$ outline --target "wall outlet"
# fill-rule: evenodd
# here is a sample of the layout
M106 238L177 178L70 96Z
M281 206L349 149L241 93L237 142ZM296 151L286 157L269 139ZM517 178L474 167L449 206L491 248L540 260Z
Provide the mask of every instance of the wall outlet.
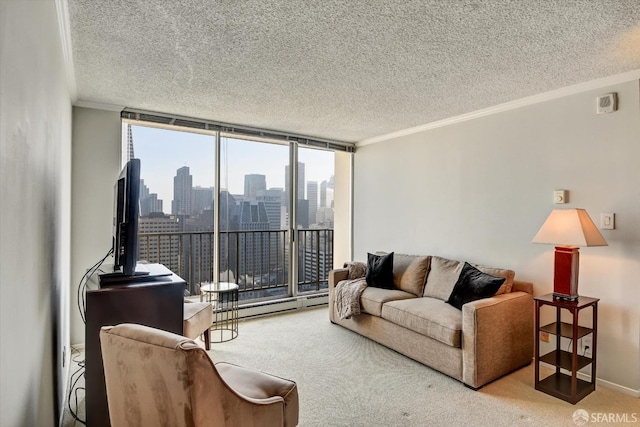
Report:
M541 331L540 334L540 340L544 342L549 342L549 333L547 332Z
M580 349L579 354L583 356L591 358L592 356L592 337L590 333L589 335L585 336L580 339Z

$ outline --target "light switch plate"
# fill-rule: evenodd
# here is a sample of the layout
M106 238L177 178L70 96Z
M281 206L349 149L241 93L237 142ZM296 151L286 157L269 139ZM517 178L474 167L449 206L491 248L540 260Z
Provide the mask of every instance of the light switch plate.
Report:
M601 224L600 228L606 230L611 230L615 229L615 214L613 213L601 213Z

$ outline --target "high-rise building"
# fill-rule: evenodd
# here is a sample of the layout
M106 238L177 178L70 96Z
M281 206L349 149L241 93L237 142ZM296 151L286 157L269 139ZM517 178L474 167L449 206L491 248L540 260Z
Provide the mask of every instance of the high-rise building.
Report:
M315 181L308 181L307 184L307 198L309 206L308 209L308 221L310 226L316 223L316 218L318 206L318 183Z
M319 208L329 207L333 207L334 197L334 192L333 175L329 181L322 181L320 188L320 203Z
M326 180L320 184L320 202L319 207L322 208L327 207L327 188L328 184Z
M326 287L328 278L329 272L333 267L333 230L319 230L306 233L307 235L300 244L299 253L299 266L298 271L299 281L306 283L298 290L305 291L312 290L317 287L322 288Z
M144 184L144 180L142 178L140 181L140 193L139 197L140 205L140 216L147 216L153 213L163 212L162 200L157 198L157 193L150 193L149 188Z
M257 201L264 203L265 208L269 223L269 230L282 230L286 226L282 226L284 207L280 204L284 194L283 188L272 188L268 190L259 191L257 197ZM285 234L281 232L269 233L269 243L270 247L269 254L270 267L277 267L278 257L282 252L285 242Z
M192 214L198 215L203 211L212 209L213 205L214 189L213 187L203 187L197 186L192 189L193 210Z
M134 158L134 150L132 132L131 124L127 124L127 161L128 161Z
M324 228L333 229L334 225L334 209L330 207L318 208L317 223L317 228Z
M232 216L234 229L241 231L256 231L256 233L238 233L230 236L229 258L230 269L237 272L237 276L243 280L245 285L261 280L261 276L269 271L268 256L271 243L267 237L269 228L269 221L264 202L245 200L236 203ZM238 265L233 265L235 261L232 257L237 259Z
M189 215L193 212L192 189L193 189L192 182L192 176L189 171L189 167L185 166L178 169L175 177L174 178L174 182L172 208L172 214L177 215Z
M145 179L140 179L140 183L139 196L141 200L148 196L149 194L149 188L145 185L144 180Z
M208 209L204 209L197 213L186 218L185 219L185 223L181 231L191 232L214 231L214 217L213 208L212 206Z
M297 209L296 213L297 219L297 226L300 228L305 229L309 228L310 223L309 218L309 201L305 199L299 199L297 202Z
M277 230L281 229L282 218L282 200L284 192L282 188L269 188L271 189L258 191L254 200L264 203L268 218L269 224L269 229L273 230Z
M265 175L257 174L248 174L244 176L244 195L250 198L256 199L258 192L266 190L266 179Z
M178 218L174 216L165 215L162 213L156 212L139 218L139 233L141 236L139 239L139 259L162 264L170 267L178 265L179 254L175 249L179 245L167 234L180 231L180 226ZM162 236L148 237L143 235L148 233L161 233L166 235Z
M140 216L147 216L154 213L163 213L163 200L159 199L157 193L151 193L147 195L147 196L140 200Z

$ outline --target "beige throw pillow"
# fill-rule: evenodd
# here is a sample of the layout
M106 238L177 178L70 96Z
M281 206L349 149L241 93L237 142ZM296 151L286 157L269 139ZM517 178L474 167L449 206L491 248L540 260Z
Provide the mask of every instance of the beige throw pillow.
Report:
M393 272L394 286L399 289L417 296L422 296L424 291L425 281L430 265L430 257L426 256L419 256L400 254L394 254Z
M512 289L515 273L513 270L503 269L484 266L483 265L471 264L476 268L484 273L489 274L493 276L501 278L505 278L505 281L498 290L495 295L499 295L505 293L510 293Z
M425 297L431 297L440 299L444 301L448 299L458 279L464 263L457 261L435 256L431 256L430 270L428 274L424 294Z

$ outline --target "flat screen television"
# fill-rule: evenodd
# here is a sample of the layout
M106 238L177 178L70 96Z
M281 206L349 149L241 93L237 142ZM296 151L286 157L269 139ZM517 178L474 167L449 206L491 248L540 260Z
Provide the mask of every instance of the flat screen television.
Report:
M141 163L139 159L130 159L122 170L114 187L114 210L113 239L114 261L114 273L120 273L124 276L133 276L137 274L145 274L145 272L136 273L136 269L138 254L138 226L139 208L140 174Z

